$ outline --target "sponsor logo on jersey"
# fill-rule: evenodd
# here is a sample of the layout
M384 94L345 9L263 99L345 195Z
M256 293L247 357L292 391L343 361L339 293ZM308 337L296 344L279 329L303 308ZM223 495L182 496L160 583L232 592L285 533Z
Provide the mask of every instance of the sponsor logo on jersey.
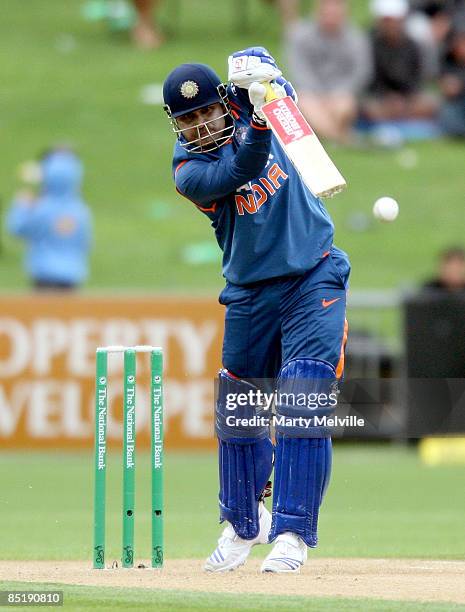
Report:
M248 129L248 127L246 126L239 126L241 127L237 127L235 133L238 139L238 140L243 141L245 140Z

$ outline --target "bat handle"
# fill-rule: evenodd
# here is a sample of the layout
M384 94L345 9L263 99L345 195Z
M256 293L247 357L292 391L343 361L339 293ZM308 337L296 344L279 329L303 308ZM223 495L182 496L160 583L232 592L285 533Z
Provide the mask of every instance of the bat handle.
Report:
M265 98L266 102L269 102L273 100L278 99L278 96L269 82L268 82L261 83L264 85L266 89L266 94Z

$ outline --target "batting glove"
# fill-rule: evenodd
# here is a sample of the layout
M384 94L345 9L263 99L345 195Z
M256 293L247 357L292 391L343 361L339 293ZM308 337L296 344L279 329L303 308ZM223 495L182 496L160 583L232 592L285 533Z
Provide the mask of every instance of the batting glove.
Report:
M264 47L252 47L233 53L228 59L228 80L239 88L248 89L253 82L270 82L276 79L282 75L281 71L278 67L274 59Z
M268 95L269 89L262 83L254 82L249 86L248 93L250 102L253 106L253 110L254 118L259 120L262 123L266 123L266 118L262 111L263 105L271 99ZM287 81L281 78L274 81L269 84L272 90L273 96L280 98L291 96L297 103L297 96L291 84Z
M290 81L286 80L283 76L277 78L274 82L270 83L275 90L276 94L280 97L290 96L296 104L298 101L298 97L296 92L293 86Z
M261 109L266 102L266 97L267 91L266 86L258 82L254 82L250 84L248 91L250 103L252 104L253 108L253 117L255 121L261 124L266 124L266 118Z

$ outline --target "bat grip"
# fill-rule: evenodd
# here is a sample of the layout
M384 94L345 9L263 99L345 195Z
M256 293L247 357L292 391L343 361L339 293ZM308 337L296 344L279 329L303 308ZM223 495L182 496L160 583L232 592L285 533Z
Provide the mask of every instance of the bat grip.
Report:
M278 99L278 97L275 92L273 88L269 82L265 82L261 84L265 85L266 91L265 99L267 103L273 100Z

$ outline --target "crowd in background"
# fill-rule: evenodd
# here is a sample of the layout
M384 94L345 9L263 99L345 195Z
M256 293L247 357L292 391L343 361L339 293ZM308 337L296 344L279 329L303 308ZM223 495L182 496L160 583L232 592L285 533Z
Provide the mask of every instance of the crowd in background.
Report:
M320 136L342 142L349 141L355 121L364 128L385 123L397 126L399 130L430 134L435 125L438 133L459 137L465 137L465 0L411 0L410 6L406 0L371 0L373 24L370 32L365 32L352 22L348 13L349 7L347 0L318 0L313 14L305 18L289 22L285 30L286 55L291 78L299 94L300 107Z
M431 133L465 138L465 0L394 0L371 0L372 27L368 32L354 24L349 13L349 0L316 0L311 14L300 17L300 0L262 0L276 6L281 17L289 75L299 95L299 106L320 137L347 144L354 141L354 129L369 131L375 126L387 126L417 136ZM92 243L92 223L90 211L79 195L83 164L69 148L60 146L47 151L35 166L34 178L25 177L26 189L22 189L13 200L6 219L6 230L26 243L25 268L33 286L38 289L72 289L81 285L87 277L89 255ZM142 48L157 48L164 40L156 18L160 0L132 0L137 14L133 28L133 40ZM441 260L441 273L447 279L459 277L461 289L465 286L465 251L451 248Z
M343 143L353 142L354 124L359 132L393 136L397 134L396 142L411 138L425 138L443 135L465 138L465 0L370 0L372 26L368 33L355 25L350 18L348 0L314 0L312 13L301 18L301 0L262 0L276 6L283 28L287 63L291 79L299 94L300 108L321 137ZM132 36L138 46L148 49L160 46L164 39L157 21L160 0L133 0L136 16Z
M445 291L449 293L465 292L465 250L460 246L453 246L446 249L439 254L439 263L437 272L435 276L427 281L423 285L423 289L429 291Z

